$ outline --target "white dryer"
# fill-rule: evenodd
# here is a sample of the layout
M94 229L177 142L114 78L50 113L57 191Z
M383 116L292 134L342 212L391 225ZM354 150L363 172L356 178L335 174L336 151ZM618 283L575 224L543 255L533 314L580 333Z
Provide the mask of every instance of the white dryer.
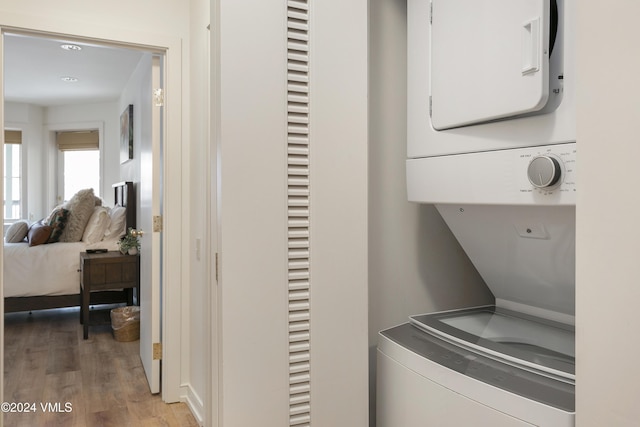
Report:
M495 296L495 305L411 316L407 323L380 332L377 363L377 427L452 426L573 426L575 422L574 384L575 380L575 235L576 161L573 21L575 0L408 0L408 94L407 189L409 201L434 204Z
M408 0L407 21L407 156L410 160L435 156L575 142L574 4L572 0Z

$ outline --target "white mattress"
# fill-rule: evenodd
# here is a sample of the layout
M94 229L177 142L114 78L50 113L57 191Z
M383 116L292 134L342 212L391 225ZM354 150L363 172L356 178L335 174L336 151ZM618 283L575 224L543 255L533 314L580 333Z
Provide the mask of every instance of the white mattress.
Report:
M96 244L88 245L83 242L71 242L46 244L29 247L27 242L4 244L4 297L14 297L79 294L79 254L89 248L105 248L111 250L118 250L116 240L108 242L103 241Z

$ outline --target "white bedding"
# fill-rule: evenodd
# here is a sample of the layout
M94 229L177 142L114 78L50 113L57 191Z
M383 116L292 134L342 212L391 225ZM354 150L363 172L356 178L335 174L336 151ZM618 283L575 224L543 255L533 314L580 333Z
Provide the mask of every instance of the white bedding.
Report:
M83 242L64 242L46 244L29 247L27 242L4 244L4 297L14 297L79 294L79 254L87 249L104 248L111 250L118 250L117 240L108 241L102 241L95 244L87 244Z

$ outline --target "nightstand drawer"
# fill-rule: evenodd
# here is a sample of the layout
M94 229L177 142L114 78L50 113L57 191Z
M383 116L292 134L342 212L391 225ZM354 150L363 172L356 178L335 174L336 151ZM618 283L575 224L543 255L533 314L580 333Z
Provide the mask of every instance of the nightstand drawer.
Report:
M138 272L137 263L118 263L96 264L86 265L84 266L85 280L89 280L93 289L97 289L101 285L105 284L108 285L132 283L134 287L137 281Z

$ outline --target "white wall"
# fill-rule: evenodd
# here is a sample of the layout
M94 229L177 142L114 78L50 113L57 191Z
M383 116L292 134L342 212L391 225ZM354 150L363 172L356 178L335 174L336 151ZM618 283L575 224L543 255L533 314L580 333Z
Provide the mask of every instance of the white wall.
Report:
M190 151L184 153L189 162L186 197L188 209L184 216L188 219L188 244L190 255L189 279L185 290L183 302L185 317L183 332L183 368L182 377L187 389L187 399L193 412L200 419L206 419L205 401L210 405L211 401L207 394L207 374L217 359L213 358L208 349L210 328L216 327L210 322L211 301L210 292L215 292L215 283L210 282L209 273L211 269L209 263L211 258L207 241L211 228L215 227L215 221L211 219L209 210L210 184L210 146L212 142L209 135L210 100L209 47L210 33L208 29L210 14L209 8L210 2L206 0L192 0L190 34L192 58L189 80L190 97L192 101L187 113L191 118L190 138L191 142Z
M49 30L53 27L58 27L59 33L64 34L76 33L78 28L92 28L96 31L110 33L117 38L119 34L131 33L133 28L138 34L160 32L168 34L188 35L188 10L181 1L169 0L140 0L132 3L125 0L116 0L106 3L101 2L88 4L83 0L68 0L62 8L59 4L37 0L25 0L20 2L2 2L0 8L4 15L3 23L10 24L21 24L25 22L37 23L39 19L50 21L48 25L38 25ZM65 24L70 24L65 29Z
M5 102L5 127L22 129L23 133L22 137L23 161L23 175L27 183L27 200L26 220L36 221L48 214L47 206L44 197L46 185L46 171L44 157L44 148L43 127L44 113L42 107L21 103Z
M115 152L109 160L115 164L118 175L112 183L123 181L131 181L138 184L137 205L140 206L140 199L141 155L141 144L142 138L150 139L151 133L151 102L149 94L151 93L151 54L147 53L143 56L130 77L118 101L112 108L116 133L110 143L115 148ZM120 116L129 105L133 105L133 137L134 143L133 158L121 164L120 153Z
M577 36L578 101L577 132L579 168L578 172L579 188L576 213L577 217L576 360L576 409L578 426L636 426L640 417L638 398L640 394L640 367L634 357L640 352L638 304L640 297L639 241L640 231L638 227L640 169L636 160L640 157L638 122L640 115L640 87L638 80L640 35L636 30L636 19L640 14L640 4L634 1L613 0L604 7L593 2L577 2L578 15Z
M313 0L311 9L310 76L310 125L311 315L311 404L312 424L318 426L342 426L363 427L368 425L367 315L368 311L367 229L368 143L367 115L368 99L367 69L369 52L367 48L368 0Z
M434 207L407 202L405 172L406 146L406 0L370 0L369 40L370 55L369 64L370 91L369 116L369 322L371 417L371 425L375 425L375 352L378 331L407 321L408 315L460 307L494 303L492 295Z

